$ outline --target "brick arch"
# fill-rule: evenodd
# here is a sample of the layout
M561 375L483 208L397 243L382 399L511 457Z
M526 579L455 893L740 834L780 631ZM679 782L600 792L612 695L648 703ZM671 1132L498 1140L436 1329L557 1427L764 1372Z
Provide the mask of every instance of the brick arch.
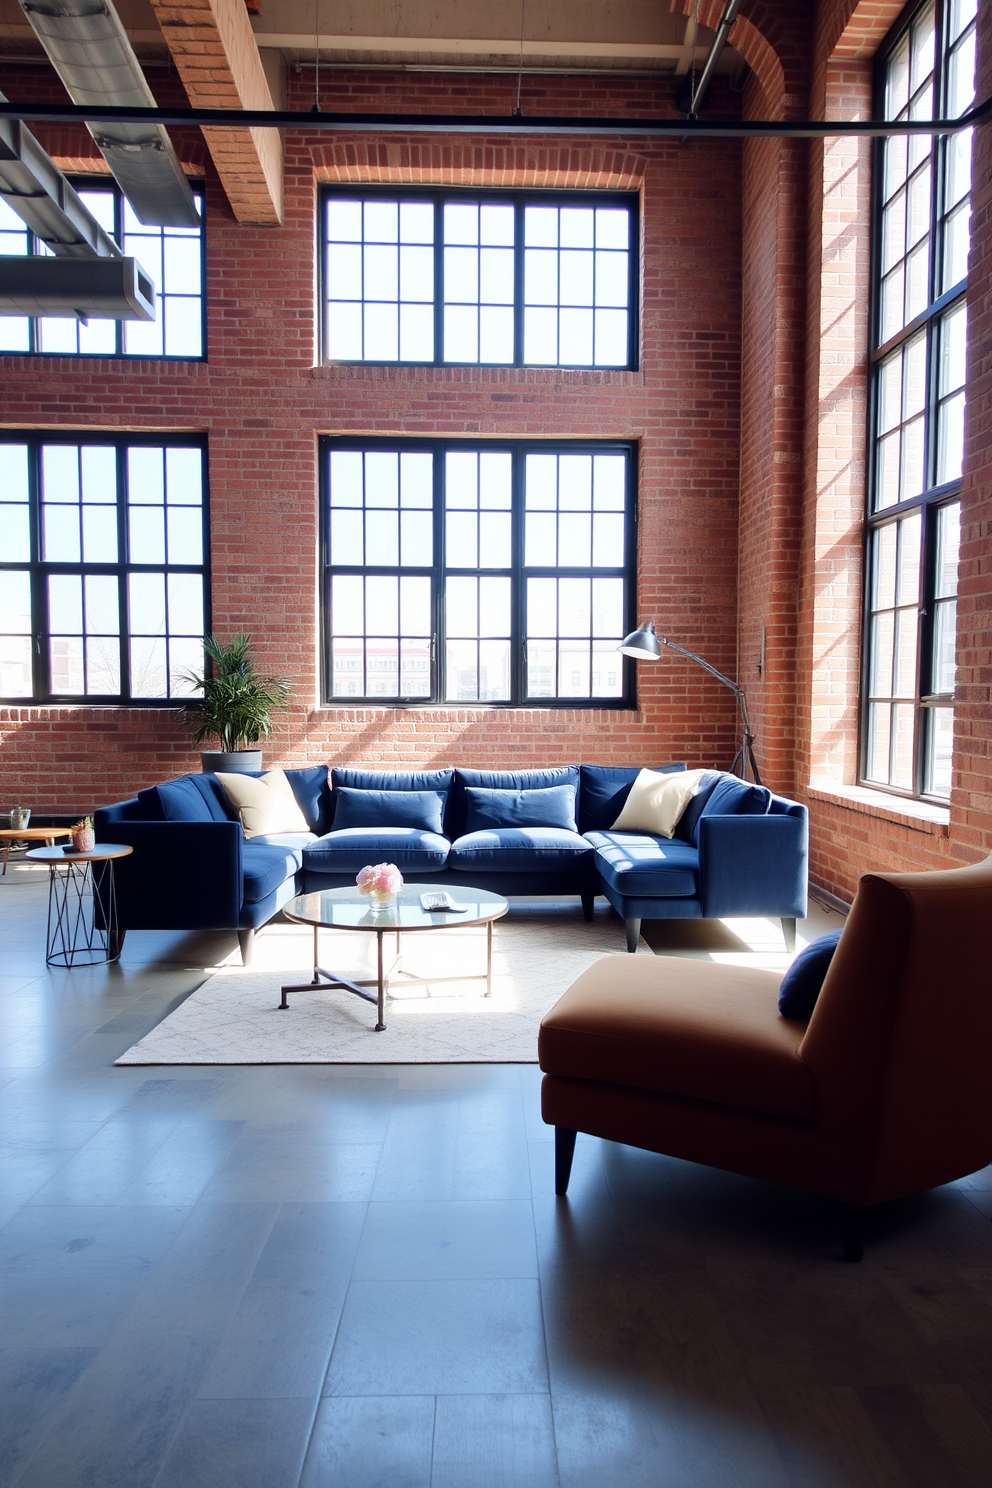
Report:
M728 35L728 43L743 56L764 94L766 116L773 119L784 109L787 93L785 68L774 46L767 38L762 27L765 22L770 31L774 30L772 18L766 15L765 4L751 4L747 17L739 14ZM725 0L670 0L671 11L689 16L694 14L698 3L698 18L701 24L712 30L716 29L726 7Z
M905 7L905 0L844 0L843 5L839 6L827 39L826 55L855 60L867 60L873 57L887 34Z
M639 190L647 173L647 161L630 153L605 147L504 143L454 143L399 137L387 141L364 139L349 141L319 139L307 147L317 181L430 185L458 185L493 188L549 188Z

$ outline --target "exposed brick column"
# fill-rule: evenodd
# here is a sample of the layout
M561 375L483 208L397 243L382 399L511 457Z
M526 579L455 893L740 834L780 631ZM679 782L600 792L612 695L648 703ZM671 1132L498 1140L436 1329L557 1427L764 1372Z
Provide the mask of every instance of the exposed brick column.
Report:
M952 803L952 833L957 855L972 860L992 851L992 559L992 272L992 128L987 124L974 132L972 234L968 296L968 392L962 496L962 541L959 575L957 698ZM992 93L992 6L979 6L977 96L980 101Z

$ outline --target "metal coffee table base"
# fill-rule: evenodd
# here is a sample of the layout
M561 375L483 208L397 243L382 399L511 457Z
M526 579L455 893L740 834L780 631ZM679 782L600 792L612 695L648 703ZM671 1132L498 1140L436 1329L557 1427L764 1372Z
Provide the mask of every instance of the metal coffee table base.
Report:
M347 991L377 1006L378 1020L375 1026L375 1032L385 1031L384 1010L390 979L395 976L403 976L405 986L427 985L442 982L486 980L486 997L492 994L492 963L493 921L487 923L487 959L486 972L472 975L417 977L403 970L400 955L400 931L389 929L377 930L377 978L351 981L321 967L318 963L318 926L313 926L314 948L314 965L312 982L282 986L279 1010L287 1010L289 1005L287 999L289 993L335 988ZM387 970L384 957L384 937L388 934L396 934L396 957ZM365 987L376 987L376 994L365 991Z

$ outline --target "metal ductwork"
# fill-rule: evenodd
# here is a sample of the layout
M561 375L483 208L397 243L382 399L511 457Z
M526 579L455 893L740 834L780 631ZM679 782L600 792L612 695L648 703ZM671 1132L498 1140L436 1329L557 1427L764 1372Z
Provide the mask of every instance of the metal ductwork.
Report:
M86 208L70 184L27 127L18 121L0 117L0 196L50 250L60 258L120 260L122 251ZM0 103L7 102L1 92Z
M81 259L34 257L0 257L0 315L75 316L84 321L92 318L150 321L155 320L155 291L150 279L133 257Z
M109 0L20 0L22 9L75 104L120 106L130 108L155 107L155 100L120 19ZM164 125L114 122L87 125L117 181L140 221L148 225L197 227L200 221L187 181Z

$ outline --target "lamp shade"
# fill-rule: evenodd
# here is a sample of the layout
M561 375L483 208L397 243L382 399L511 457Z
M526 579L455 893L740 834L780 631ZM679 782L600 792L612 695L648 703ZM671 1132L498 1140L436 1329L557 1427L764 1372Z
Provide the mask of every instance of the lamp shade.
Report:
M618 648L621 653L636 660L658 660L662 647L652 622L648 621L626 637Z

